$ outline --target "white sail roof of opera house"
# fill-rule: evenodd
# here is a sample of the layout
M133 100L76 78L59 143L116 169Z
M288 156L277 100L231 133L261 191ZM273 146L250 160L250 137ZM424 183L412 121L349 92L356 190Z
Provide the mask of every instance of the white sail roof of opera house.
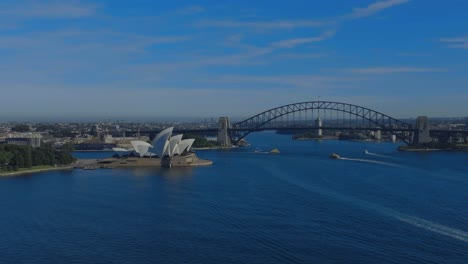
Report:
M183 139L185 140L181 140L178 145L179 151L179 155L183 153L185 151L190 151L190 149L195 140L196 139Z
M179 150L179 142L182 140L183 134L178 134L180 135L173 136L170 138L169 145L169 156L174 156L175 154L180 155Z
M133 146L135 152L141 157L148 153L149 148L150 148L154 147L150 144L144 141L140 141L138 140L136 141L131 141L131 145Z
M172 134L173 128L173 126L162 131L153 139L152 144L153 149L152 152L159 157L163 157L163 156L167 151L169 145L169 141L168 141Z
M171 136L174 128L175 127L170 127L168 128L167 128L158 133L151 143L153 146L154 147L157 141L164 135L168 133L170 133Z

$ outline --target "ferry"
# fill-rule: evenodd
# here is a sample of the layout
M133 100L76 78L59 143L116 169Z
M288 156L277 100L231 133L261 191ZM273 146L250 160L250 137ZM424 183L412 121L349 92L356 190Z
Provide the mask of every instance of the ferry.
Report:
M276 148L274 149L272 149L269 153L275 154L279 154L281 152Z
M330 156L330 158L335 159L340 159L341 158L338 154L334 153L333 152Z

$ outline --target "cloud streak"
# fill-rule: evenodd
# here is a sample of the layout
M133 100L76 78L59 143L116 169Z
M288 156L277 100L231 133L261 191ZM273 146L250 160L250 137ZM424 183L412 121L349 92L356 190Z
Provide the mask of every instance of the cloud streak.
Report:
M277 51L292 49L301 45L324 41L334 36L335 32L333 31L325 31L320 35L315 37L301 38L295 38L273 41L263 46L259 47L255 46L241 45L243 47L243 51L231 54L216 55L207 57L198 57L191 60L180 61L178 62L165 63L158 65L152 65L156 68L175 69L190 67L196 67L220 65L228 65L232 66L236 65L240 66L251 65L261 65L265 63L258 60L254 61L253 59L273 53ZM318 57L315 53L313 56Z
M319 36L315 37L303 38L297 38L278 41L271 44L272 47L277 48L293 48L299 45L307 44L309 43L320 42L330 38L334 36L335 35L335 31L329 30L331 31L326 31Z
M385 74L406 73L417 73L438 72L443 72L447 71L446 69L436 68L432 68L410 67L372 67L370 68L356 68L346 69L347 73L348 72L359 74L371 74L369 75L375 74L379 75L380 74Z
M285 20L263 21L247 21L225 20L219 20L203 21L198 23L198 26L205 27L234 28L244 28L260 30L272 30L306 28L313 28L333 26L338 24L344 20L352 20L371 16L389 8L407 3L411 0L385 0L375 2L363 8L354 8L352 12L343 16L319 20Z
M352 13L349 13L351 14L345 16L345 18L352 19L364 18L365 17L371 16L379 12L392 7L399 5L404 4L409 2L409 0L386 0L384 1L379 1L371 4L366 7L362 8L354 8Z
M16 19L35 19L39 18L44 19L59 19L68 18L70 19L90 16L95 14L97 9L97 5L84 4L78 1L61 1L51 0L49 1L27 1L22 3L8 4L0 5L0 16L12 17Z
M440 42L449 44L448 45L448 47L453 48L468 49L468 36L464 36L466 37L445 38L443 38L439 40Z
M306 28L323 27L331 24L331 22L321 21L306 20L298 21L287 20L265 21L245 21L223 20L219 20L217 21L203 21L198 23L198 26L205 27L235 28L246 28L267 30L274 29L285 29Z
M257 75L224 75L207 80L210 83L234 84L255 85L253 86L265 85L269 88L281 87L300 88L330 88L343 87L351 82L355 82L365 80L365 77L349 77L337 76L315 75L283 75L279 76Z

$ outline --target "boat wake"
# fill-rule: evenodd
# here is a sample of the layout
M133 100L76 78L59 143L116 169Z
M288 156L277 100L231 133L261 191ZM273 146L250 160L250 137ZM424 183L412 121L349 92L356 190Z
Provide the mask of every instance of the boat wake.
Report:
M363 152L367 155L379 157L383 158L396 159L398 158L396 158L391 156L380 154L370 152L366 150Z
M372 163L382 165L394 167L404 167L400 165L395 163L381 161L366 159L358 159L352 158L340 157L337 159L344 160L352 161L363 162Z
M262 150L256 150L252 151L248 151L244 153L247 153L262 154L269 154L270 152Z
M384 216L386 216L425 230L452 238L461 241L468 243L468 232L458 229L450 227L427 220L414 216L408 215L386 207L353 197L341 194L325 188L314 185L311 185L303 181L296 179L287 174L281 173L278 168L273 165L271 166L266 166L265 169L273 176L278 179L307 191L319 194L341 202L350 203L355 206L364 209L376 212ZM283 175L288 175L287 178Z

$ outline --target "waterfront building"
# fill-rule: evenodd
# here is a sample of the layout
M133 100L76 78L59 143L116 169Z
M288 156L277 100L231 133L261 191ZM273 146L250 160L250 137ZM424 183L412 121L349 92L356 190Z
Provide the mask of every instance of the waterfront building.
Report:
M9 136L5 138L5 143L8 144L18 145L29 146L36 148L41 146L42 136L41 134L35 133L25 133L23 134L19 134L7 135Z
M131 155L129 154L134 153L140 157L151 157L156 156L160 158L178 156L187 154L195 140L196 139L188 139L182 140L183 136L182 134L172 136L173 126L160 132L153 140L151 144L146 142L147 141L135 140L131 141L132 149L116 148L112 148L117 155L122 156Z

